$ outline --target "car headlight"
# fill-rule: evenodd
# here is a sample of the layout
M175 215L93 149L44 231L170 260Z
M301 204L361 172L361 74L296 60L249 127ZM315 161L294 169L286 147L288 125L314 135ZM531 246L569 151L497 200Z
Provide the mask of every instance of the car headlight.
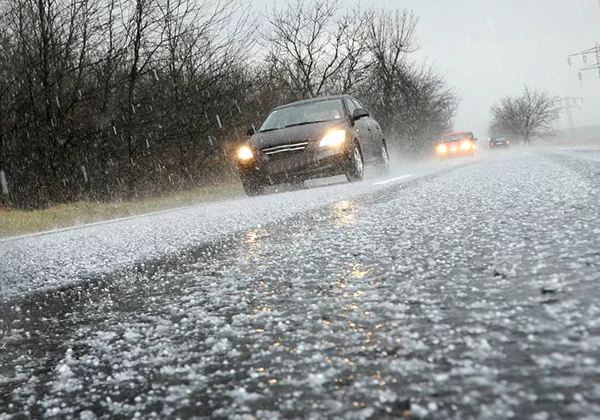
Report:
M445 144L441 144L437 146L437 152L441 154L443 154L447 152L447 146Z
M247 146L243 146L238 150L237 155L238 159L243 161L247 161L248 160L253 159L254 156L252 150Z
M461 149L463 150L467 150L471 149L472 145L472 143L470 141L466 140L462 142L461 143Z
M331 131L324 136L320 142L319 147L335 147L340 145L344 143L346 139L346 130L335 130Z

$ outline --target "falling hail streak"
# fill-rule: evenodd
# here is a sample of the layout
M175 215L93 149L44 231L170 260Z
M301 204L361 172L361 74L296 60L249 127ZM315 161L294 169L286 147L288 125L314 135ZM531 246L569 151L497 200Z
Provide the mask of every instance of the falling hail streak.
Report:
M81 165L80 167L84 178L84 182L87 183L88 183L88 178L87 171L85 165Z
M8 186L5 173L4 171L0 171L0 183L2 191L3 194L6 195L9 193Z

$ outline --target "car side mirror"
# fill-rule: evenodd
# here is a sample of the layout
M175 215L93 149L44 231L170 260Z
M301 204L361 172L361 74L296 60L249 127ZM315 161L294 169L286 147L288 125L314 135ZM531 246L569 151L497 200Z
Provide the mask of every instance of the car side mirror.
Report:
M255 134L255 128L253 127L252 126L249 130L248 128L247 135L251 137L251 136Z
M360 108L358 108L354 110L352 116L352 120L354 120L355 121L364 117L368 117L370 115L367 110Z

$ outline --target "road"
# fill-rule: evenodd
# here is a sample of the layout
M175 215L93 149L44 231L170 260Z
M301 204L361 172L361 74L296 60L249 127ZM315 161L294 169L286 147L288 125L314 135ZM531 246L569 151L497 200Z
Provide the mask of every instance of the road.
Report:
M450 162L432 162L401 166L387 179L370 179L358 184L337 183L259 197L244 198L0 242L0 419L25 418L89 419L100 418L320 418L591 419L600 418L600 149L594 148L518 150Z

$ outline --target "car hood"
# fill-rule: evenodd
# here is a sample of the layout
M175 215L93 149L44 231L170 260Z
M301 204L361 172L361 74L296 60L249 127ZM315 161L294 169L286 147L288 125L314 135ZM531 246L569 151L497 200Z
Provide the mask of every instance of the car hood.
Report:
M290 144L305 141L316 141L322 139L326 133L334 129L340 129L345 128L349 125L346 120L331 121L284 128L272 131L262 132L255 133L250 139L250 144L259 149L281 145Z

